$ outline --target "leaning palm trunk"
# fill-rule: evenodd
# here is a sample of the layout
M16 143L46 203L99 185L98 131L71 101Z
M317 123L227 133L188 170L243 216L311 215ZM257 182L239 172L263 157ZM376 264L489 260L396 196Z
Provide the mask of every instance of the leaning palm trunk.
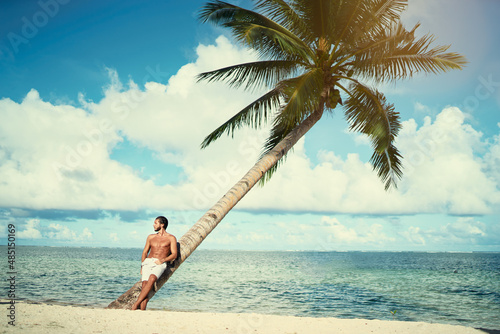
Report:
M275 148L265 155L252 167L240 181L234 186L208 211L179 239L179 256L158 280L156 285L149 295L149 299L163 286L175 271L193 252L226 215L250 190L295 144L301 137L305 135L322 116L323 110L321 109L312 114L293 130L282 140L277 144ZM136 301L141 289L141 282L137 282L134 286L117 299L108 305L108 308L119 309L131 309L132 304Z

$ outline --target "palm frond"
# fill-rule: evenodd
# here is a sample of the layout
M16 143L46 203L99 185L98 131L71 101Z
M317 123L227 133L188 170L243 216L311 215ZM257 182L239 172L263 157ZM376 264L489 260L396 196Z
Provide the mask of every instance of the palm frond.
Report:
M271 151L279 143L293 130L293 126L290 127L289 120L284 120L284 115L280 113L273 121L273 125L271 129L270 134L265 143L264 148L259 158L259 160ZM259 184L262 186L269 181L278 169L283 163L286 159L287 154L291 152L293 149L286 154L273 166L265 173L259 181Z
M329 33L332 31L331 26L335 24L335 19L330 15L337 12L331 9L334 8L338 8L336 1L324 0L308 0L302 2L308 4L302 7L304 16L303 20L306 21L313 36L317 38L323 38L330 41L329 37Z
M201 145L202 150L219 138L225 133L232 136L234 135L235 130L244 125L250 126L254 128L260 128L268 119L272 111L278 109L280 105L280 98L281 94L279 90L273 89L248 105L235 115L207 136L203 141Z
M277 86L284 96L285 104L280 114L287 116L283 120L283 122L288 122L288 127L293 127L297 125L316 109L320 104L320 95L322 91L323 78L321 69L315 68L297 77L281 81Z
M352 0L354 1L339 2L334 22L337 23L332 27L331 38L334 43L334 51L332 55L336 52L339 46L344 47L353 43L358 39L356 35L359 35L360 28L359 27L366 19L363 14L367 10L363 10L366 5L363 0Z
M363 77L372 78L378 81L388 81L412 77L415 73L439 73L454 69L462 69L467 62L465 58L457 53L447 53L448 46L439 46L429 49L434 40L433 35L426 35L415 41L415 31L419 25L417 25L409 32L399 23L378 34L374 39L375 40L365 44L356 53L355 61L353 62L356 75Z
M339 7L341 7L341 1L319 0L295 0L290 2L290 5L300 18L302 31L299 35L311 46L321 38L326 41L331 45L332 44L331 33L339 18Z
M263 57L270 57L274 59L290 60L300 58L306 59L312 55L307 45L298 37L281 25L274 21L254 11L249 10L221 1L214 1L206 4L200 12L199 17L202 22L209 22L231 29L234 36L238 41L256 50Z
M368 136L371 140L374 151L371 161L374 168L385 184L386 189L396 185L397 178L400 178L402 174L401 164L400 160L401 156L393 144L401 126L399 119L399 113L395 112L393 104L387 104L386 100L382 93L371 89L358 82L350 84L350 92L351 94L345 103L345 112L346 118L350 125L350 130L358 131Z
M387 56L382 62L383 67L390 77L405 78L410 77L415 73L431 73L436 74L456 69L461 69L467 64L467 60L460 54L453 52L445 52L449 49L450 45L437 46L431 49L428 49L435 38L431 35L426 35L412 43L407 43L397 48L391 56Z
M367 31L373 31L376 33L380 33L384 29L389 27L395 22L399 22L402 12L406 9L408 1L406 0L374 0L371 4L370 12L373 13L372 19L366 20L366 24L363 29Z
M385 189L387 190L391 188L397 188L397 180L401 178L402 174L401 159L402 157L397 148L391 143L383 152L374 151L370 161L373 167L377 172L377 174L381 180L385 183Z
M306 29L305 24L300 16L291 5L283 0L258 0L256 3L256 9L260 10L262 14L277 22L293 33L300 38L302 38Z
M320 106L321 78L322 78L320 69L315 69L295 78L291 79L285 80L278 84L277 88L284 96L285 103L273 121L273 125L270 134L265 143L260 159L268 153L296 127L300 124L312 113L322 107ZM281 165L286 158L286 154L282 159L265 174L259 183L262 185L268 181Z
M198 81L205 80L209 82L218 81L224 81L230 86L237 88L243 85L245 89L254 88L264 85L269 87L298 71L296 62L276 60L271 60L269 61L262 61L240 64L227 67L208 72L201 73L197 77Z
M251 22L235 22L225 25L232 29L233 36L240 42L252 48L258 52L260 57L264 58L288 60L302 60L305 62L312 57L311 51L301 40L297 38L289 32L285 32L281 29L276 29L276 27L268 26L262 23L259 24Z

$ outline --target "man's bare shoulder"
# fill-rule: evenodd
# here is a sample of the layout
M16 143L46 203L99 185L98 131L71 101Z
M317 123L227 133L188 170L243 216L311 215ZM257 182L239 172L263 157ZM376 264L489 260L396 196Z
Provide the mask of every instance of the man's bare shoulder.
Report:
M152 239L156 238L159 240L163 240L166 242L177 242L177 241L174 235L167 233L162 234L156 233L157 234L152 234L148 236L148 239L152 240Z

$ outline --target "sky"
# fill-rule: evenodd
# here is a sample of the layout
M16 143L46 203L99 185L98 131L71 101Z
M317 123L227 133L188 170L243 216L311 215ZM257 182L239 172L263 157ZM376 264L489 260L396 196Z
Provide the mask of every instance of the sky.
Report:
M169 217L168 231L179 238L256 162L269 129L242 129L232 138L223 137L205 150L199 149L203 138L263 92L245 92L219 83L197 83L195 77L198 73L257 59L254 53L235 43L226 30L199 22L196 14L205 1L142 0L77 1L67 0L5 0L0 3L0 229L1 242L7 242L9 224L15 227L16 245L142 248L157 215ZM268 184L251 190L199 247L203 249L357 251L500 251L500 41L499 0L410 0L402 21L408 29L419 23L418 34L434 33L436 45L451 45L450 50L464 54L469 62L465 69L438 75L417 75L411 79L378 87L401 115L402 127L396 143L404 158L404 175L396 190L387 192L368 162L372 152L366 137L349 131L341 109L326 115L297 145ZM251 9L251 1L233 1Z

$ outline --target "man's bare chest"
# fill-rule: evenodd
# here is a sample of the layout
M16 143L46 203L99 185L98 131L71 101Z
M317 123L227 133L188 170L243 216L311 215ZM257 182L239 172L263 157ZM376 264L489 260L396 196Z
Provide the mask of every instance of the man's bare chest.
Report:
M170 247L170 239L167 237L156 236L151 239L150 243L153 248L166 248Z

